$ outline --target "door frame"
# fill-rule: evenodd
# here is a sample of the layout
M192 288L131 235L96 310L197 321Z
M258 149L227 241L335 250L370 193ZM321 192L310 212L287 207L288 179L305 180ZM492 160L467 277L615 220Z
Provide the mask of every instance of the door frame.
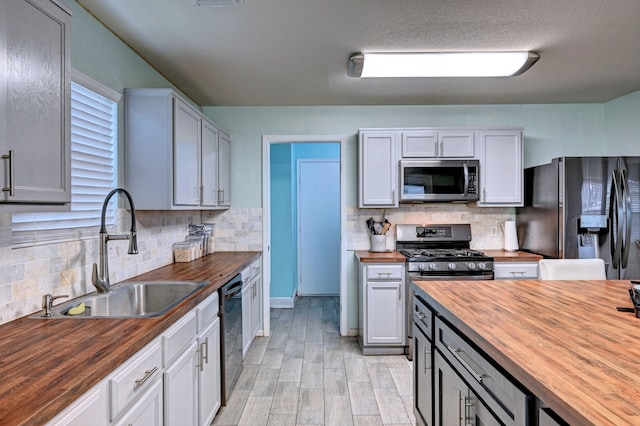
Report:
M301 171L301 163L338 163L340 174L340 159L330 158L297 158L297 167L296 195L296 238L299 243L301 232L300 218L301 214L301 199L300 195ZM298 290L300 287L301 259L300 253L301 253L299 244L297 244L298 249L296 254L297 270L297 277ZM339 261L339 268L340 266L340 259Z
M347 285L346 238L347 208L345 160L346 161L347 135L262 135L262 206L263 246L262 251L263 263L262 267L263 273L263 327L265 336L270 336L270 299L271 271L270 264L271 256L270 249L271 241L270 228L271 220L270 185L270 144L287 143L340 143L340 149L340 287L340 317L339 326L341 335L346 336L348 331L347 298Z

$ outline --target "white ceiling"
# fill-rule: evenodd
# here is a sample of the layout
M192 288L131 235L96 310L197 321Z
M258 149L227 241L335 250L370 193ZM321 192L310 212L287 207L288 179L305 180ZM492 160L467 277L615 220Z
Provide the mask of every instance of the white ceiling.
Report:
M640 0L246 0L243 6L223 8L195 7L192 0L78 0L81 4L130 45L167 78L200 105L247 106L274 105L404 105L603 102L640 89ZM394 51L536 50L542 57L531 69L520 76L508 78L360 79L347 77L347 62L351 54L364 51Z

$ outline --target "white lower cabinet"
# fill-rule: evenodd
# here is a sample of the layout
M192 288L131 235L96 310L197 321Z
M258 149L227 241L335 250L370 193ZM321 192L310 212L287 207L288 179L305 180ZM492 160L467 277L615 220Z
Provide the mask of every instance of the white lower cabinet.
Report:
M538 279L538 262L496 262L494 264L494 279L510 280L531 279Z
M134 404L113 426L156 426L163 425L163 390L161 381L156 381L143 396L138 399Z
M262 328L262 285L260 259L259 258L241 272L243 281L242 296L242 328L243 356L246 354L254 338L259 335Z
M214 321L197 336L197 344L202 354L197 366L198 370L198 425L210 425L214 417L221 405L221 377L220 373L221 369L220 360L220 320L216 317Z
M369 264L361 263L360 269L359 292L359 339L363 354L403 354L406 343L405 295L405 271L404 264L385 264L381 263Z
M73 425L78 426L123 425L150 426L177 425L181 426L194 425L209 426L221 406L220 321L218 315L218 294L214 293L175 323L163 333L121 365L106 378L47 423L51 426Z
M197 381L196 358L196 343L193 334L191 343L186 349L164 372L164 413L165 425L197 425Z
M107 420L108 416L107 411L108 396L107 383L103 381L87 392L48 423L51 426L74 425L93 425L97 426L109 424Z

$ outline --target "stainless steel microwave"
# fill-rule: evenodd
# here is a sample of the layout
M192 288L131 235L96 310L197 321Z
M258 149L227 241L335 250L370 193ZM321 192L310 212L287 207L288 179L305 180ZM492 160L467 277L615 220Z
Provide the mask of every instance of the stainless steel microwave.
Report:
M477 201L479 188L478 182L479 176L479 160L441 160L413 159L400 161L400 202L406 203L417 202L460 202Z

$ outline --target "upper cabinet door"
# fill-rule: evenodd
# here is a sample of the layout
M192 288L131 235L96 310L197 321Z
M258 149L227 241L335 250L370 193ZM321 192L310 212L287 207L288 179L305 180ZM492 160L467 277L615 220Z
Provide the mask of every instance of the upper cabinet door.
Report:
M0 189L0 203L64 204L70 201L70 14L58 5L48 0L12 0L3 2L0 6L0 153L2 157L0 164Z
M174 204L199 206L200 202L200 149L201 127L201 117L199 113L177 98L174 101L174 177L173 181L174 189Z
M438 157L438 133L435 131L411 131L409 132L402 132L402 157L407 158L419 158Z
M513 206L518 207L523 205L523 156L522 129L516 129L512 130L506 129L504 130L484 130L480 132L480 200L476 205L481 206Z
M475 143L474 139L475 133L473 130L416 130L412 131L402 131L402 158L475 158Z
M218 205L218 142L219 132L218 128L207 120L202 119L202 159L201 163L202 171L202 206L214 207Z
M219 207L231 207L231 139L229 135L222 131L219 131L219 158L218 163Z
M474 147L475 149L474 137L475 133L472 131L445 131L438 133L439 147L439 157L460 158L474 158L475 154Z
M364 131L360 133L359 144L359 207L398 207L398 201L397 186L399 170L398 165L398 132L393 132Z

